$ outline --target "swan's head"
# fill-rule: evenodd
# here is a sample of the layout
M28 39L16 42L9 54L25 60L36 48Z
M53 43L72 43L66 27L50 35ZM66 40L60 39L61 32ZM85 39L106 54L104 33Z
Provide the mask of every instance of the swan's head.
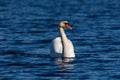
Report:
M69 24L68 21L62 21L59 23L59 27L62 28L67 28L71 30L72 30L72 28Z

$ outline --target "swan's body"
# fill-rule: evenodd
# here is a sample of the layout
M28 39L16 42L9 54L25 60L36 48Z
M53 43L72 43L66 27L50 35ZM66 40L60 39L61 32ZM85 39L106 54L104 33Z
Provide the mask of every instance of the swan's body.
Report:
M66 27L70 29L72 29L69 25L67 21L61 21L59 25L59 27L60 37L57 37L53 40L50 48L51 52L51 57L65 57L70 58L71 57L75 57L74 48L72 43L67 37L64 31L64 27Z

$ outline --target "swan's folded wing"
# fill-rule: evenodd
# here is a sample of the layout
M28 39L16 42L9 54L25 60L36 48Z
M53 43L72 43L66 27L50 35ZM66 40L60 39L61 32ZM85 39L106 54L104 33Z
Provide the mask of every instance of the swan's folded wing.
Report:
M52 41L51 48L51 53L58 53L62 54L62 46L61 39L62 38L58 37L56 38Z

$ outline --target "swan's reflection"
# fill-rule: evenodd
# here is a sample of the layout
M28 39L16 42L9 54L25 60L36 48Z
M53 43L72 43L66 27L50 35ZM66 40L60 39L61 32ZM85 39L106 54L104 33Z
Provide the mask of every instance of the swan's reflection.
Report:
M62 68L73 68L73 66L74 58L55 58L54 60L56 64L57 64Z
M57 80L62 80L66 78L68 78L72 75L74 75L74 58L55 58L54 61L55 64L57 64L56 68L57 67L54 71L53 70L54 74L56 74L59 75L58 74L62 76L58 76L57 75ZM52 59L52 61L53 61L53 60ZM72 71L73 71L73 72L72 73ZM70 72L70 73L69 74L69 72Z

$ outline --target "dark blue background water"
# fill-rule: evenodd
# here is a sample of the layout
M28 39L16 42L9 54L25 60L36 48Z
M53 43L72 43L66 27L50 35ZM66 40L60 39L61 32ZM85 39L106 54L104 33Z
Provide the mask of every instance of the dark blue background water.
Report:
M44 79L49 80L120 80L120 0L0 0L0 80L39 80ZM55 37L59 35L58 32L58 23L62 20L68 20L71 25L74 29L72 31L66 30L66 33L69 38L73 42L75 49L76 56L75 60L71 63L59 63L54 60L51 60L50 55L49 46L51 42Z

